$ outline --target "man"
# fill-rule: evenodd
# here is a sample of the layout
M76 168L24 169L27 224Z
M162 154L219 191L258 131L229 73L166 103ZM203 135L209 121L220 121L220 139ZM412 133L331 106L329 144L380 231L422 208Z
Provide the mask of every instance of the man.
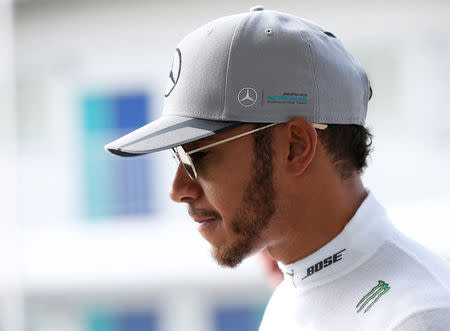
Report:
M368 102L372 93L365 71L346 50L334 34L313 23L288 14L255 7L247 13L220 18L199 28L184 38L177 47L169 77L163 114L161 118L105 146L110 153L129 156L170 149L180 163L172 186L171 197L174 201L186 203L204 238L211 243L213 256L223 266L235 267L246 257L263 250L276 260L284 275L284 280L276 289L267 308L259 330L450 330L450 265L405 236L392 226L384 210L370 191L363 186L360 175L365 167L372 136L364 126Z

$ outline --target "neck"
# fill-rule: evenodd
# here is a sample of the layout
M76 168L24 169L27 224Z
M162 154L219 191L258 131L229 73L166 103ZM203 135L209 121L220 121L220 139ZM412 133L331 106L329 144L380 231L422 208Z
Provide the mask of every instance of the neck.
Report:
M289 264L299 260L313 253L330 241L340 233L353 216L367 195L359 175L355 175L344 181L337 176L322 179L319 183L315 180L315 187L304 182L302 187L314 187L314 189L302 191L294 201L299 202L289 206L282 206L283 215L277 215L277 228L279 232L275 235L276 239L267 247L267 251L275 260L280 261L284 264Z

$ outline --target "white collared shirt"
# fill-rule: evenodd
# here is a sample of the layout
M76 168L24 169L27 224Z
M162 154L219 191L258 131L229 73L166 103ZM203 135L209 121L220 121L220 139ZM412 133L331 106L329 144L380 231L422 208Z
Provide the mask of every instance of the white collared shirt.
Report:
M314 331L323 330L330 331L377 330L411 331L420 330L450 330L450 264L443 259L409 238L396 229L388 218L384 209L368 189L368 195L352 218L338 235L325 245L305 258L288 265L278 263L284 275L284 281L277 287L268 304L259 331Z

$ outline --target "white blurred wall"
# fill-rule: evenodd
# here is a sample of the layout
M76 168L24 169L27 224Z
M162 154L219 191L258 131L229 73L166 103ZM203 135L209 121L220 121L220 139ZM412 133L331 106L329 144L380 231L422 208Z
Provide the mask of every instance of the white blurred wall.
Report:
M1 171L0 178L0 196L2 215L0 222L0 263L1 267L0 278L0 330L23 330L22 265L21 252L22 246L20 242L21 238L17 221L17 188L16 184L17 168L16 117L14 106L15 100L13 46L13 9L11 1L3 0L0 4L0 111L1 115L0 128L0 140L2 144L2 152L0 156Z

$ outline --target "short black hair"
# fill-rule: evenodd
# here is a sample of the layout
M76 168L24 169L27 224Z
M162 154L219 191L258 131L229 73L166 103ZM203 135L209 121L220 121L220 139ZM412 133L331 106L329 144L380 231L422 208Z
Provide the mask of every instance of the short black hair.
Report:
M367 158L372 150L372 140L373 136L369 129L361 125L349 124L329 124L325 130L316 130L317 132L318 138L325 148L328 153L331 157L336 169L343 179L347 179L353 176L355 171L361 175L367 166Z
M361 175L367 166L367 159L372 150L372 140L373 136L369 129L361 125L349 124L329 124L325 130L316 129L318 139L322 144L330 157L337 171L343 180L351 178L355 172ZM256 132L255 135L255 145L270 142L272 127ZM271 123L253 123L255 128L261 127Z

